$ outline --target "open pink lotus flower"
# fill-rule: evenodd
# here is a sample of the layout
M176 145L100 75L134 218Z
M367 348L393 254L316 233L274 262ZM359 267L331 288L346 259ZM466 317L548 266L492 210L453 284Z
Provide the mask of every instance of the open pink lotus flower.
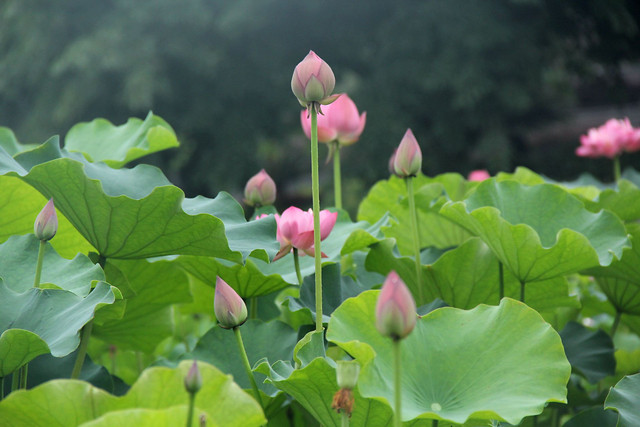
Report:
M305 254L315 256L314 239L313 213L311 209L305 211L293 206L285 210L281 216L276 215L277 227L277 238L281 245L281 249L275 257L274 260L281 258L295 248ZM326 239L332 230L336 222L338 213L325 210L320 211L320 240ZM323 252L322 256L327 257Z
M581 146L576 149L576 154L579 156L596 158L601 157L615 158L624 152L632 152L640 150L640 129L634 128L627 117L623 120L613 119L608 120L605 124L597 128L591 128L586 135L582 135L580 139Z
M318 116L318 141L326 143L337 140L341 145L350 145L354 143L358 140L364 129L366 121L366 111L360 115L354 102L345 94L340 94L336 101L329 105L323 107L323 114ZM309 139L311 136L311 121L307 111L301 111L300 117L303 130Z
M376 326L378 330L382 335L390 337L395 340L405 338L415 327L417 320L416 305L412 295L406 285L395 271L391 271L386 278L380 292L376 306Z
M475 170L470 172L468 176L468 181L483 181L490 178L490 175L488 171L484 169L480 170Z

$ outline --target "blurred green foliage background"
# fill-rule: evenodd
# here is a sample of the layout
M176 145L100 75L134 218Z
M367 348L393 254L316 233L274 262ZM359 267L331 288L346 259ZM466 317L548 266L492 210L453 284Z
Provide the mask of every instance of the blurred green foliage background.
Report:
M583 108L605 105L616 111L636 111L640 95L640 84L625 77L624 67L636 68L640 57L640 2L633 0L409 0L387 1L209 0L63 0L5 0L0 3L0 125L11 127L22 142L41 142L53 134L64 135L74 123L104 117L119 125L131 116L144 117L150 109L171 123L180 137L182 148L154 155L151 161L162 167L172 181L188 194L212 196L223 189L239 196L247 179L263 167L277 181L281 206L296 203L305 208L309 203L309 148L299 123L299 106L289 87L294 66L312 49L335 70L337 92L347 92L369 119L360 142L342 151L345 206L352 211L372 183L388 176L386 161L408 127L412 128L424 152L424 172L431 175L453 170L466 175L471 169L486 168L493 173L523 165L557 179L572 179L586 169L608 180L611 171L607 161L576 158L574 154L581 128L562 132L562 124ZM323 186L331 190L331 165L321 167ZM622 165L638 165L638 155L624 157ZM598 126L609 117L596 115L591 126ZM322 203L329 206L332 191L327 191ZM544 132L553 122L561 132Z

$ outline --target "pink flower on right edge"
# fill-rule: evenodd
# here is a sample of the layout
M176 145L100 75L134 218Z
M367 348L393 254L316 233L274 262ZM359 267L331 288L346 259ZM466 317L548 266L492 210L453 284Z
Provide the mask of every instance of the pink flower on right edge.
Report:
M597 128L591 128L586 135L580 137L581 146L576 149L576 153L578 156L595 158L600 157L616 158L624 152L632 152L640 150L640 129L633 127L628 118L622 120L616 119L610 119L603 125Z
M273 260L276 260L288 254L294 247L303 253L311 256L315 256L314 240L313 231L314 233L313 214L311 209L305 211L293 206L285 210L280 217L275 216L277 223L277 238L281 245L281 249ZM336 222L338 213L325 210L320 211L320 240L326 239L332 230Z

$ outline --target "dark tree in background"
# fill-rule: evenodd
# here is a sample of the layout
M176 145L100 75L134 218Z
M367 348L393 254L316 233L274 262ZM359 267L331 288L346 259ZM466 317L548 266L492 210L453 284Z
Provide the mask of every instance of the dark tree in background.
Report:
M557 179L575 178L585 168L606 178L609 165L574 157L578 139L533 144L530 135L553 120L568 119L577 107L598 105L635 106L640 98L637 88L625 78L622 67L637 64L640 53L640 2L632 0L458 0L342 1L302 2L295 0L234 1L196 0L171 1L7 0L0 4L0 124L12 128L22 142L40 142L53 134L64 135L72 124L102 116L119 125L131 116L143 117L151 109L174 126L184 147L157 155L153 158L188 195L213 195L222 189L238 193L248 178L263 167L274 177L285 200L307 204L308 145L299 125L299 106L289 87L292 70L311 48L331 65L337 77L337 92L347 92L369 119L361 141L343 151L346 206L352 209L371 183L387 176L386 160L408 127L412 128L424 151L424 172L431 175L448 171L465 173L474 168L487 168L493 173L523 164ZM330 184L330 167L324 167L325 183Z

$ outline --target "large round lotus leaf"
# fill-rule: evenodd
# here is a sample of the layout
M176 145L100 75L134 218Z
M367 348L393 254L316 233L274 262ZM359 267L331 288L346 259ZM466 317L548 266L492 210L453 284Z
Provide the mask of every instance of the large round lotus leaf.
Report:
M155 152L174 147L179 145L175 134L170 125L161 118L149 112L144 121L136 118L130 118L125 125L115 126L106 119L96 119L90 122L78 123L71 128L65 138L65 149L71 152L81 152L91 161L97 162L102 161L114 168L118 168L133 160Z
M616 367L616 360L614 356L614 348L612 339L608 334L601 330L595 331L591 331L582 325L576 322L569 322L560 333L565 350L566 355L574 370L582 374L590 383L594 384L606 377L615 373Z
M91 284L93 280L105 281L105 276L100 266L93 263L86 255L78 254L72 261L59 256L47 242L45 247L40 285L51 284L58 288L70 291L80 296L86 296L91 289ZM40 241L32 234L21 236L13 236L0 246L0 274L6 286L16 292L22 292L34 287L35 269L38 256Z
M0 377L6 376L38 356L51 352L46 342L35 333L22 329L6 329L0 336Z
M34 222L38 214L46 204L47 199L35 189L18 178L9 176L0 176L0 225L0 242L4 242L13 235L33 234ZM71 259L79 253L87 254L95 249L83 238L62 213L58 211L58 230L55 237L49 242L61 256Z
M549 184L526 186L513 181L498 182L492 179L484 181L465 201L447 203L442 207L441 214L461 225L482 239L518 280L526 282L547 279L600 265L607 266L616 258L621 258L623 249L629 245L624 226L615 215L607 211L602 211L596 214L588 211L580 201L558 186Z
M116 297L111 286L104 282L99 282L91 293L83 298L71 292L58 289L42 289L32 288L21 293L14 292L0 281L0 328L4 338L0 339L0 354L10 353L12 357L5 359L0 376L5 376L15 368L16 361L27 362L34 357L43 353L46 345L55 357L63 356L75 350L79 343L79 330L93 318L96 309L105 304L112 304ZM29 331L39 338L25 332L12 332L5 335L6 331L15 329Z
M434 246L440 248L445 248L458 245L469 237L469 233L438 213L440 205L446 200L461 200L467 189L474 185L465 181L463 177L458 174L449 173L430 178L420 174L414 180L415 196L419 227L420 247ZM367 221L372 223L379 220L387 211L398 221L384 228L385 236L396 238L400 253L409 255L413 253L413 234L410 217L405 180L392 175L388 180L376 183L371 189L360 205L358 211L358 219Z
M559 336L536 311L519 302L506 298L497 306L481 305L469 311L452 308L437 309L419 319L413 332L401 342L402 356L402 420L407 421L417 418L431 418L462 424L470 419L481 420L502 420L517 425L524 417L541 413L547 402L566 402L567 384L571 371ZM375 326L375 306L380 291L367 291L357 297L347 300L333 313L328 328L327 339L343 348L363 365L358 384L362 396L379 398L393 403L393 353L391 340L380 335Z
M103 163L90 163L80 155L59 149L57 138L53 138L36 149L18 154L14 159L0 150L0 174L19 177L47 197L53 197L57 207L81 234L106 258L130 259L175 254L182 254L214 256L240 262L251 253L266 259L277 252L279 245L275 238L275 219L246 222L241 206L229 194L221 193L214 200L201 197L185 200L183 191L172 185L158 168L146 165L139 165L131 169L113 169Z
M458 247L446 252L434 261L422 267L423 303L439 298L452 307L470 309L480 304L496 304L500 301L499 290L499 262L491 250L478 238L471 238ZM399 256L394 252L393 242L384 241L373 245L367 257L366 268L386 276L391 270L396 271L411 290L416 300L418 294L415 285L415 262L413 257ZM526 303L540 312L566 306L579 308L578 298L569 296L567 280L562 276L547 280L531 282L526 285ZM520 298L520 283L507 269L503 269L504 279L504 296Z
M634 375L626 376L619 381L610 391L605 401L605 409L613 409L619 413L618 427L636 427L640 425L640 373Z
M29 427L77 426L98 419L111 413L118 419L117 412L134 409L162 411L174 408L183 408L188 402L189 397L184 387L184 379L192 363L185 360L175 369L155 367L145 370L138 380L123 397L115 397L83 381L69 380L54 380L29 390L22 390L12 393L0 403L0 419L4 422L3 427ZM222 373L212 366L199 361L198 365L203 379L203 384L195 399L195 414L206 414L208 426L260 426L266 422L258 403L235 384L229 376ZM180 424L187 420L185 416Z

